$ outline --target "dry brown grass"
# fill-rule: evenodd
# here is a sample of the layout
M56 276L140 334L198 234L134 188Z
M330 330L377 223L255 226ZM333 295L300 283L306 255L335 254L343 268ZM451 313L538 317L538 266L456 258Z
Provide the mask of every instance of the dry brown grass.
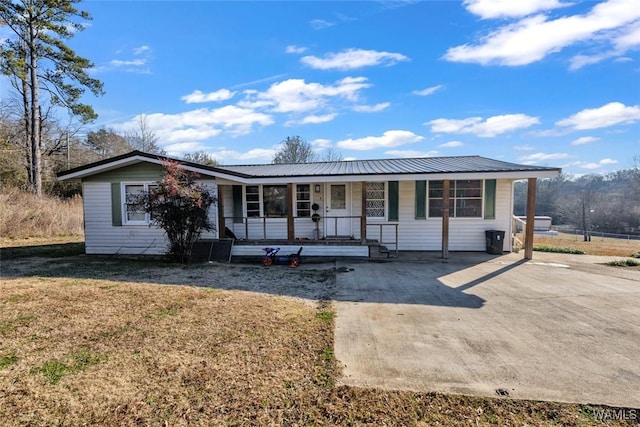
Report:
M21 258L5 262L0 287L0 419L3 425L438 425L589 425L597 423L590 406L368 389L334 386L339 374L333 355L333 319L328 302L282 296L276 280L285 276L300 277L300 286L326 287L320 294L331 288L334 275L322 270L300 270L220 265L185 268L152 262L74 256L62 259ZM251 287L256 280L271 282L261 293L187 286L196 285L216 286L216 277L225 277L224 288ZM186 286L169 286L154 283L182 283Z
M534 245L544 245L556 247L568 247L578 249L583 251L587 254L593 255L622 256L628 257L632 254L640 251L640 240L629 240L598 237L592 237L591 242L583 242L583 235L576 235L561 233L556 236L534 235Z
M68 236L83 236L83 213L82 200L79 196L65 200L56 197L48 196L36 197L31 194L15 190L11 190L7 193L0 194L0 236L5 239L46 238Z

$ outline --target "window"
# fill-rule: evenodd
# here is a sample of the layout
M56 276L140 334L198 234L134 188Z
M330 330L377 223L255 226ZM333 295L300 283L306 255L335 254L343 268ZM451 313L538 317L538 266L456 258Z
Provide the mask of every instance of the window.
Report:
M130 225L148 225L151 219L150 215L144 212L138 204L140 196L156 186L155 184L137 183L133 184L123 184L124 204L123 208L124 216L124 223Z
M311 217L310 200L310 184L297 184L296 187L296 215L299 217Z
M478 218L482 216L482 180L459 180L450 182L449 203L449 213L450 217L465 218ZM428 210L430 217L442 217L443 185L443 181L429 181L429 188L428 192L429 206Z
M366 216L369 218L385 218L385 187L384 182L367 182L366 195Z
M265 185L263 188L263 212L265 217L286 217L288 212L287 193L287 185Z
M246 201L247 217L260 217L260 201L259 186L246 186Z

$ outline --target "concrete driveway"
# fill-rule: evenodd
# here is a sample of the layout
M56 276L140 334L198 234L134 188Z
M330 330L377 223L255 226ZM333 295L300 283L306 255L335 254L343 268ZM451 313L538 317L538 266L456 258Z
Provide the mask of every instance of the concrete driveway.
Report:
M512 398L603 404L640 408L640 271L619 269L598 264L612 258L534 253L534 261L522 262L522 253L495 257L484 254L452 254L448 263L441 263L434 254L428 259L382 263L339 263L335 297L337 310L335 348L336 358L344 366L342 383L349 385L446 392L496 397L498 390L506 390Z

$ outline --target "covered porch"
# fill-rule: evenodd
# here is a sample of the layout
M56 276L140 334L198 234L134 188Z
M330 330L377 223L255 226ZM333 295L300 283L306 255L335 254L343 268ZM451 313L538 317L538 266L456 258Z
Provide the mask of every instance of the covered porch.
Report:
M313 183L249 186L218 184L218 234L220 239L235 238L233 255L244 256L259 255L264 246L280 247L284 251L302 246L307 256L369 256L369 248L386 253L390 251L398 253L398 221L386 221L384 205L380 209L383 219L372 217L371 201L367 202L367 195L371 196L371 186L365 182L319 183Z

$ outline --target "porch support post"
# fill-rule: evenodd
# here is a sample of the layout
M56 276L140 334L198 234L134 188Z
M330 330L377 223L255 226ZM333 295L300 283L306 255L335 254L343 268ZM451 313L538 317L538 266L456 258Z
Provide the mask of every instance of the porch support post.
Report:
M287 237L288 243L293 243L295 239L294 219L293 212L293 184L288 182L287 187L287 204L288 202L287 211Z
M363 181L361 184L361 211L360 228L361 244L363 245L367 244L366 219L367 219L366 210L366 199L367 182Z
M217 203L218 225L218 230L219 238L222 239L226 238L226 227L224 213L224 187L221 185L217 185Z
M442 220L442 259L448 259L449 246L449 205L450 181L448 180L443 180Z
M533 242L535 223L535 208L536 190L537 178L529 178L528 181L527 205L526 222L525 237L524 248L525 250L524 259L531 260L533 256Z

